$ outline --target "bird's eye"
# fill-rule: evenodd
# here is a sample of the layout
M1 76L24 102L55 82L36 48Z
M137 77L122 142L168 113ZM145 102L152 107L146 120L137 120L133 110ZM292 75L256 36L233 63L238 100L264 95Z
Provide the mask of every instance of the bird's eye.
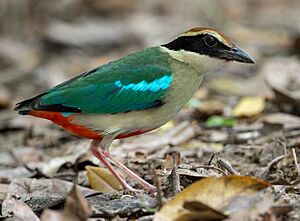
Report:
M204 40L204 42L208 47L212 47L216 45L217 43L217 39L214 37L210 35L207 35Z

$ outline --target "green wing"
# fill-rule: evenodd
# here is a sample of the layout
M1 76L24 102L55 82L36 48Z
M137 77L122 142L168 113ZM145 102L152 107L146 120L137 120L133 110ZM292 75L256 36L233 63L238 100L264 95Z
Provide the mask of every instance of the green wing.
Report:
M67 114L72 113L101 114L125 112L135 110L141 110L156 107L165 103L166 94L172 83L173 79L169 64L169 57L166 53L162 53L158 47L154 47L137 52L127 56L121 59L99 67L76 77L57 86L33 98L18 103L15 109L21 114L26 114L32 110L40 110L60 112Z
M135 110L141 110L158 106L163 104L166 93L172 82L172 76L169 70L159 67L158 66L147 66L130 68L126 67L114 68L99 68L85 74L80 77L56 87L50 90L40 98L39 103L40 109L43 109L51 111L72 112L80 112L90 114L99 114L125 112Z

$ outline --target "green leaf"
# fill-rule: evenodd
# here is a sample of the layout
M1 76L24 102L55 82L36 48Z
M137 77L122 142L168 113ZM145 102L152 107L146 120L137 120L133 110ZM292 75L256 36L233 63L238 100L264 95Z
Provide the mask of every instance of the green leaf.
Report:
M236 120L231 118L227 118L219 116L214 115L214 116L209 117L205 123L205 126L210 127L223 127L221 126L231 127L235 125L236 124Z

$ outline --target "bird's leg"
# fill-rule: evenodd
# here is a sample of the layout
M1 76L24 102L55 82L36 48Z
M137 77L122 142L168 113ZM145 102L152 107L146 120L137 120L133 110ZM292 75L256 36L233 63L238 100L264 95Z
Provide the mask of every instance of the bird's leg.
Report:
M105 157L111 161L114 165L118 167L122 170L129 176L134 180L140 184L145 190L149 192L153 192L156 191L156 187L150 184L136 174L128 168L118 160L112 156L109 152L110 151L104 151Z
M121 177L115 170L108 161L107 161L102 149L98 147L100 143L101 142L97 140L93 140L90 145L90 149L94 156L98 158L108 169L116 178L121 184L123 188L128 190L131 191L136 192L140 192L140 191L133 188L126 182L126 180Z
M109 147L113 140L118 136L119 132L108 134L100 141L93 140L91 145L91 149L93 153L100 161L104 163L107 168L112 172L121 183L124 188L129 189L128 186L129 186L124 179L121 178L116 172L111 165L106 159L106 157L109 161L122 170L130 177L141 185L145 190L150 192L154 192L156 189L155 187L144 180L129 169L119 161L112 156L111 155L108 150ZM97 151L94 149L97 148Z

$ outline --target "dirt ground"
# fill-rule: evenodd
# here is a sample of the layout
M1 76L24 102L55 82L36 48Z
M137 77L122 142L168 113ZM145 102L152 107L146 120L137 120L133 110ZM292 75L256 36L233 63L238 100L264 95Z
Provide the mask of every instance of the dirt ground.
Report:
M71 1L1 0L0 5L0 200L2 207L2 218L6 220L133 220L158 220L159 215L164 215L162 220L300 220L300 26L300 0L279 1L239 0L218 1L214 0L166 0L162 1L130 0L75 0ZM94 168L100 164L89 152L89 141L70 134L48 121L27 116L20 116L12 110L16 103L35 95L82 72L143 48L166 43L182 32L196 26L216 27L229 35L237 45L247 51L255 60L255 65L228 63L213 72L207 74L199 90L174 119L159 129L140 136L114 141L110 152L146 180L158 187L157 195L144 193L136 195L119 189L119 183L112 183L111 175L107 171ZM257 190L255 198L240 200L247 210L237 206L231 207L229 217L224 207L214 207L215 203L199 199L201 209L198 204L191 209L185 201L182 209L187 210L194 216L167 219L164 207L185 188L208 177L223 178L230 175L232 179L255 177L265 181L266 188ZM207 211L219 216L198 215L205 203ZM128 179L129 184L138 188L137 184ZM74 179L79 186L72 190ZM224 195L214 194L218 199Z

